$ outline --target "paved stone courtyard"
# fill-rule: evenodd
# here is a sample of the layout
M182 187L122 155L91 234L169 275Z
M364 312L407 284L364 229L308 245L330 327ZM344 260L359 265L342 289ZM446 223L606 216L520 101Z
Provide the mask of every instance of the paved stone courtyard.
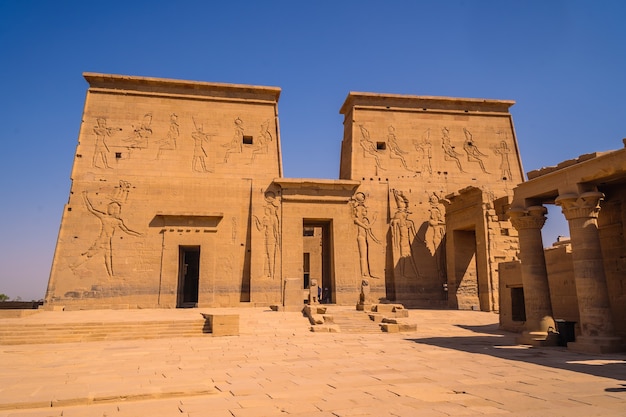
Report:
M515 344L515 334L498 331L496 314L471 311L410 310L410 320L418 324L418 332L400 334L310 333L308 322L298 313L272 312L266 309L228 309L241 315L240 336L178 338L77 343L13 345L0 345L0 416L82 416L191 416L237 417L286 415L319 417L344 416L518 416L617 417L626 415L626 355L592 355L571 353L562 348L529 348ZM142 317L198 315L199 310L138 310L131 311L44 312L20 319L0 319L0 325L9 320L67 320L80 314L84 318L138 320Z

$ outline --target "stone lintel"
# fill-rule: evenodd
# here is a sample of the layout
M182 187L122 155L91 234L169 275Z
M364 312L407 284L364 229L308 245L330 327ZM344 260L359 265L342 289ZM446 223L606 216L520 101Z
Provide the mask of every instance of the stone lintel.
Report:
M372 107L377 107L387 109L406 109L435 110L469 112L509 113L509 109L516 101L508 100L478 99L429 96L421 96L390 94L383 94L359 92L350 92L340 110L340 114L347 114L351 108L359 106Z
M157 213L150 223L151 227L199 227L215 229L223 217L223 213Z
M200 82L159 78L106 74L85 72L83 76L89 84L91 89L102 89L120 93L129 92L137 92L149 94L155 94L205 97L210 98L249 100L254 100L272 103L277 103L280 95L281 89L277 87L272 87L236 84Z
M588 154L572 160L564 162L554 167L545 168L527 173L529 180L518 185L514 190L514 200L511 207L523 207L529 204L554 204L555 200L560 194L574 191L579 192L593 190L594 187L615 183L621 183L626 173L626 148L613 151Z
M586 154L581 155L576 158L571 159L563 161L554 166L545 167L535 170L527 172L528 179L532 179L572 166L610 153L610 152L597 152Z
M310 179L293 179L282 178L278 179L274 179L273 183L280 186L282 199L286 201L306 201L311 202L320 201L332 203L333 202L344 203L350 200L356 190L361 183L360 181L348 180L332 180Z

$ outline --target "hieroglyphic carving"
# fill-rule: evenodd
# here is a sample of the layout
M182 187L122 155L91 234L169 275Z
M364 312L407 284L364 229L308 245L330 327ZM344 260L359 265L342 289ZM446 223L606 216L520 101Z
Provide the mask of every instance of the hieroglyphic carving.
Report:
M210 137L216 135L203 132L203 125L197 123L195 119L193 119L195 129L192 134L192 138L194 141L194 147L192 163L192 170L196 172L214 172L208 168L206 158L209 157L205 148L205 144L208 144Z
M467 155L467 160L471 162L477 162L480 166L483 173L489 174L486 170L483 162L481 157L487 157L487 155L483 154L474 143L473 138L471 132L465 128L463 130L466 138L463 147Z
M351 199L353 220L357 227L357 243L359 252L361 275L364 277L379 278L372 275L370 270L369 251L369 240L373 241L378 244L382 243L376 238L371 229L376 220L376 214L371 222L368 217L367 208L365 204L366 195L362 192L357 192L352 200Z
M152 118L152 113L146 113L141 121L138 126L133 125L133 135L123 140L130 143L130 148L143 149L148 148L148 139L152 136L153 132L151 128Z
M430 128L428 128L423 134L420 141L414 140L413 143L415 148L417 152L417 156L418 172L424 173L426 172L431 176L433 171L431 162L432 160L432 144L430 140Z
M254 160L257 154L266 154L268 151L269 142L273 141L273 138L269 130L271 119L267 119L266 121L262 123L259 134L260 135L258 142L254 147L252 151L252 157L250 163L254 162Z
M408 154L408 152L403 150L399 147L395 133L395 129L391 124L388 128L388 133L387 138L390 151L390 159L399 159L402 165L406 170L411 171L408 167L405 159L403 155Z
M118 229L132 236L142 236L142 234L128 228L120 217L122 206L119 201L111 201L107 206L106 213L95 208L89 198L87 191L83 191L82 195L84 203L88 211L99 219L101 224L99 236L87 251L81 254L81 259L77 262L69 266L73 270L96 255L103 256L105 265L107 272L110 277L114 276L113 263L113 237L116 230Z
M234 120L235 130L234 135L232 139L227 143L221 145L226 148L224 159L224 163L227 163L229 158L230 154L235 153L242 153L242 148L244 132L244 124L242 120L238 117Z
M275 269L278 250L280 247L280 221L278 213L279 206L277 201L276 194L272 191L265 191L265 198L266 204L264 207L264 215L261 220L255 215L253 216L257 229L264 234L265 254L264 277L275 278Z
M509 158L509 154L512 152L509 148L505 140L501 140L500 145L492 147L493 152L501 157L500 169L501 171L501 180L508 180L512 179L512 175ZM500 135L504 132L498 131L497 134Z
M428 227L425 234L425 243L430 252L435 258L438 274L441 279L445 279L444 250L445 226L445 208L440 202L440 196L433 192L429 197L430 210L429 208L430 215L428 222Z
M123 180L119 180L119 186L115 187L111 200L120 204L127 202L131 187L130 182Z
M466 172L462 168L459 158L460 154L455 151L455 147L451 143L450 137L449 135L450 131L446 126L442 130L442 147L444 151L444 159L447 161L454 161L458 167L461 173Z
M174 112L170 116L170 124L168 132L165 138L164 138L156 142L159 144L158 153L157 151L156 159L160 159L161 155L164 150L175 150L177 146L177 140L180 134L180 131L178 123L178 117Z
M375 160L376 166L382 170L386 169L382 167L380 161L380 154L375 143L371 141L369 132L363 125L359 125L362 137L360 141L360 145L364 151L364 157L367 157L367 155L371 155Z
M236 243L237 237L237 218L233 216L231 219L231 224L232 228L231 233L231 240L233 244Z
M112 168L108 163L108 155L109 149L106 142L106 138L112 136L115 131L122 131L122 128L112 127L107 127L107 118L97 118L96 121L97 125L94 128L94 132L96 136L94 155L92 161L92 166L96 168L106 168L110 169ZM104 165L100 167L99 161Z
M400 272L404 277L408 276L407 271L407 263L414 276L420 277L419 271L413 255L412 248L413 242L416 236L416 229L413 221L408 218L409 212L409 201L402 191L392 190L396 203L397 209L390 223L394 250L399 257L398 261L398 265Z

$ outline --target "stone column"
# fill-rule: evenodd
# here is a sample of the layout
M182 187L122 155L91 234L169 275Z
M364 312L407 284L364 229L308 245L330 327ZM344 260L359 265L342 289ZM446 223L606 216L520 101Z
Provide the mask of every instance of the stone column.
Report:
M525 209L510 209L509 214L512 225L517 229L519 235L520 257L526 316L525 328L517 343L539 346L544 345L556 345L557 340L555 323L552 314L552 310L541 230L546 220L547 209L542 206L532 206Z
M580 194L567 194L561 195L556 199L555 203L560 206L569 224L572 252L574 276L578 300L581 334L574 343L568 343L568 349L576 351L594 353L607 353L620 351L623 347L620 338L615 337L614 329L610 306L597 223L597 219L600 209L599 202L604 196L601 192L593 191Z

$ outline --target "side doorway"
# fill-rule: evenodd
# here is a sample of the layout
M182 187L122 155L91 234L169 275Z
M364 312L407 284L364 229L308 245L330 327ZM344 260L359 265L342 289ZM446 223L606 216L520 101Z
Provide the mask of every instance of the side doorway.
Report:
M197 307L198 301L200 262L200 246L179 246L179 273L177 297L177 308L192 308Z
M320 298L320 302L328 304L335 302L335 287L333 270L332 247L332 225L331 220L314 220L304 219L303 222L303 286L306 290L313 279L317 280L318 285L321 290Z

